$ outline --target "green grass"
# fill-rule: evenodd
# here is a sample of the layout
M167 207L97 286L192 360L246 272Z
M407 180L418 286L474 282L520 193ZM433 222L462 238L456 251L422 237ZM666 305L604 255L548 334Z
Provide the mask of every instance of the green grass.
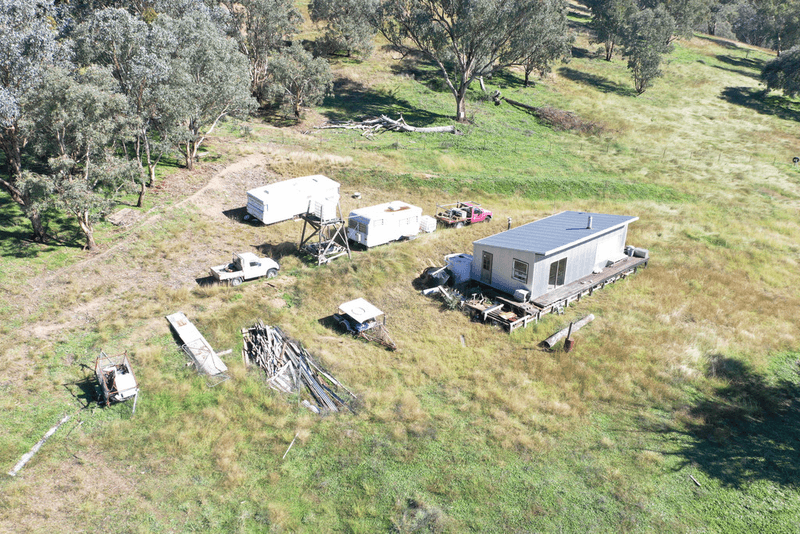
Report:
M85 409L53 437L16 479L0 479L0 524L35 530L106 530L111 516L120 530L135 532L215 531L246 532L512 532L791 532L800 516L796 465L800 344L797 332L800 174L790 163L796 148L797 102L778 95L761 96L756 70L768 55L699 36L677 45L655 86L636 98L623 60L604 62L581 35L575 47L586 51L531 88L522 88L520 73L507 72L486 82L516 101L567 109L606 128L598 137L553 131L525 112L491 103L473 86L462 136L381 134L371 139L339 130L313 130L310 121L400 112L411 125L450 124L455 103L429 66L393 61L382 51L366 62L341 61L335 94L305 123L293 128L225 123L209 145L209 162L221 164L269 147L269 171L285 177L321 171L342 182L343 210L400 197L430 212L435 203L469 196L495 210L497 221L380 247L318 268L293 254L299 225L250 226L217 219L190 205L170 207L202 185L203 174L181 178L187 190L152 191L153 224L122 231L100 224L99 241L113 251L92 263L76 244L38 246L22 242L27 222L12 204L0 201L0 408L0 457L8 468L65 413L78 411L94 393L91 363L101 348L111 354L127 350L143 389L134 418L128 405ZM627 242L651 249L649 268L513 335L477 323L412 290L411 280L445 253L469 251L471 241L505 229L505 217L523 223L567 208L637 215ZM352 414L318 417L269 389L259 374L245 371L240 361L241 329L259 319L285 328L360 397ZM259 247L282 256L277 288L255 281L236 288L198 287L193 282L208 265L237 247ZM227 349L231 379L210 389L187 363L162 316L182 309L217 350ZM397 353L342 335L321 323L340 303L360 295L386 311ZM539 350L538 341L589 312L597 319L579 332L573 352ZM91 277L115 271L126 273L97 288ZM179 177L167 165L160 180L167 186ZM56 221L63 236L75 231L66 220Z

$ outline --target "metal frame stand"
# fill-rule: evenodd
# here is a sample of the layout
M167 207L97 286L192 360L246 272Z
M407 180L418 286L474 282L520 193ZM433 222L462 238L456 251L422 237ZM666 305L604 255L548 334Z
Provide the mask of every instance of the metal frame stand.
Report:
M351 259L351 252L346 233L346 224L341 215L341 208L337 201L337 216L332 219L323 220L310 211L302 215L304 222L300 243L298 248L316 258L319 266L346 254ZM316 242L311 241L317 236Z

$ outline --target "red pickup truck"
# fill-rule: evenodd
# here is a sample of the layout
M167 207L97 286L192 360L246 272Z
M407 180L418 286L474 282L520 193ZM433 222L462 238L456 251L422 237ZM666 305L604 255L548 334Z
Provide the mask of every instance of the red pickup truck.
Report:
M437 205L437 210L436 219L444 225L459 228L469 224L487 221L491 221L493 215L492 211L483 208L477 203L468 201L451 204Z

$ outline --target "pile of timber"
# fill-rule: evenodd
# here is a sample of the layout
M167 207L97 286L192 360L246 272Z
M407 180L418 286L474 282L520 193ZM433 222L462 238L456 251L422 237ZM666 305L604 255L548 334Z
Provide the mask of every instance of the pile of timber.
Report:
M298 392L301 396L306 392L311 399L303 399L302 404L316 413L323 411L336 412L348 406L341 396L340 389L356 399L356 396L313 361L312 357L300 344L289 339L280 328L266 325L260 320L255 326L242 330L244 342L243 351L243 358L248 365L255 365L262 369L271 388L287 393Z
M435 287L429 288L422 291L422 294L427 296L434 295L439 295L447 307L451 309L463 308L465 300L464 298L458 290L441 285Z

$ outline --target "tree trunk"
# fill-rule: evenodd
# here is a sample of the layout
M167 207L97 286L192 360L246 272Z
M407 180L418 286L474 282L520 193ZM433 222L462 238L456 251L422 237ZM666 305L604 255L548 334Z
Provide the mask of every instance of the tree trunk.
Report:
M611 61L613 55L613 51L614 45L613 41L609 40L605 42L605 60L607 61Z
M140 208L143 207L143 201L146 191L146 185L144 181L142 181L140 185L140 190L136 206Z
M185 158L186 168L189 170L193 170L193 164L194 160L192 146L193 143L188 142L186 143Z
M93 236L93 226L89 218L89 213L85 211L79 214L77 218L81 229L85 235L86 239L86 247L84 247L90 251L94 251L97 250L97 245Z
M32 238L34 242L44 243L46 239L46 231L42 222L40 213L30 213L26 214L28 218L31 222L33 230L33 236Z
M466 90L462 91L459 91L456 97L457 106L457 110L456 121L461 123L467 122L466 115L466 107L465 96Z

